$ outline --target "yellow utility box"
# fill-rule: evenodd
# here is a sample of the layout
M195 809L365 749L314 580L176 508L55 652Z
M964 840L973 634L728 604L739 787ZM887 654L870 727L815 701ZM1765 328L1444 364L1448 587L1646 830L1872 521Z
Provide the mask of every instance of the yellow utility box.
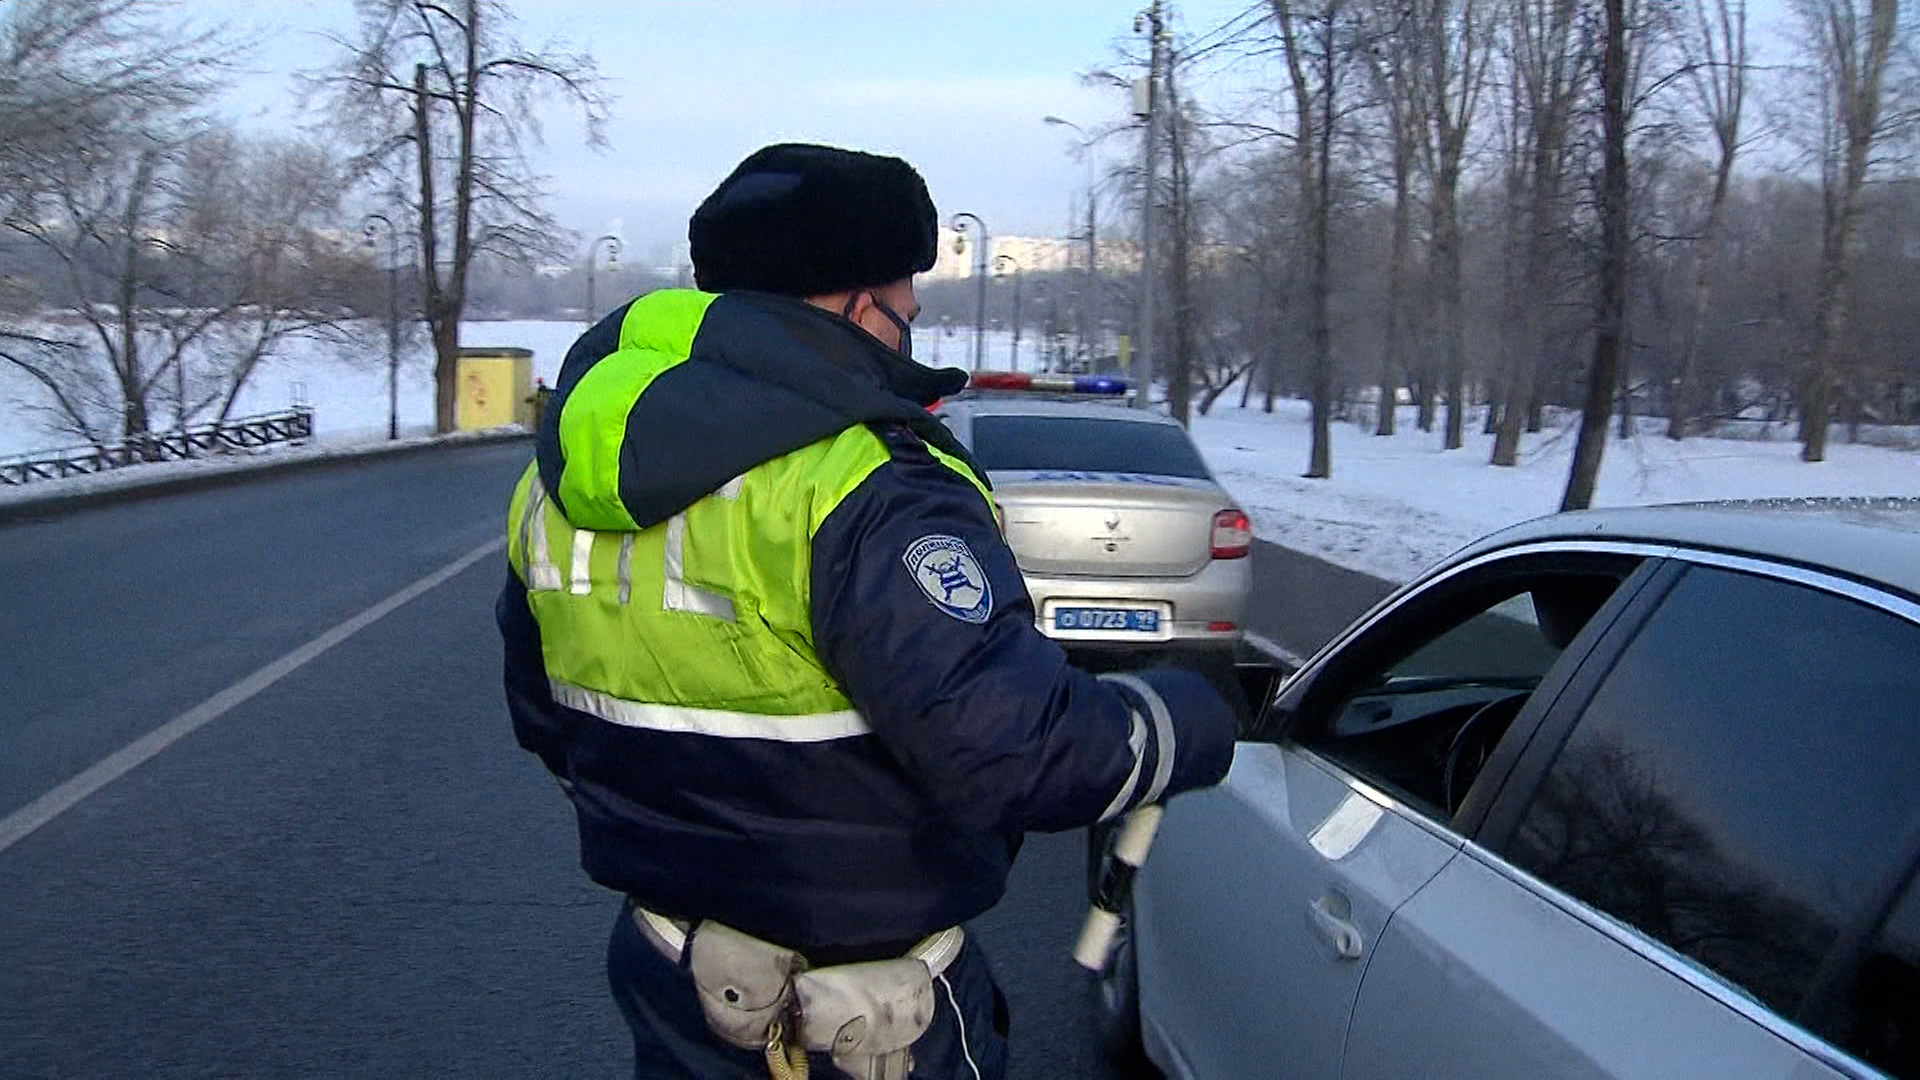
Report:
M475 347L460 349L457 362L457 389L455 427L459 430L481 430L518 423L532 429L535 419L529 399L533 396L532 352L526 349L507 347Z

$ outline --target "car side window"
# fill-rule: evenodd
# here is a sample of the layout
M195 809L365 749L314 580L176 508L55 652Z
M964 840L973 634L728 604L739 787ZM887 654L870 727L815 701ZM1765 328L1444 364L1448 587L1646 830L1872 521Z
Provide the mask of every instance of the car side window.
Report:
M1920 799L1920 627L1872 606L1802 585L1729 570L1693 567L1677 582L1598 686L1527 806L1505 852L1515 864L1669 946L1784 1015L1793 1016L1838 936L1899 873L1900 845Z
M1892 1076L1906 1080L1920 1080L1920 877L1908 886L1874 939L1845 993L1839 1041L1850 1053Z
M1506 574L1424 604L1418 597L1344 652L1356 658L1345 670L1330 673L1311 691L1293 735L1297 741L1436 819L1449 821L1503 734L1581 628L1598 611L1632 567L1627 565L1601 572L1541 572Z

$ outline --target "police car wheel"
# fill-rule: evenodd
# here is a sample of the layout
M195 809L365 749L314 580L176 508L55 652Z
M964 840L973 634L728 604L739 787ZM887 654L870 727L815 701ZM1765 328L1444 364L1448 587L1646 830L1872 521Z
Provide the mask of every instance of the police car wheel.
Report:
M1151 1077L1160 1075L1146 1059L1141 1037L1136 955L1131 927L1132 910L1130 902L1114 939L1113 950L1105 970L1090 978L1089 993L1095 1042L1100 1053L1119 1074L1128 1077Z

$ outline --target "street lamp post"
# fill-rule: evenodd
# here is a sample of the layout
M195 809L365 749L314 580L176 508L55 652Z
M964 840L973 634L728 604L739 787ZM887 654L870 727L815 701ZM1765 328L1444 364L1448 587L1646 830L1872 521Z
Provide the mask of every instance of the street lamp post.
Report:
M977 279L977 292L974 346L972 360L972 369L978 372L983 361L984 348L987 277L991 242L990 234L984 221L976 215L968 212L958 212L953 217L949 226L956 231L955 246L956 255L965 250L965 221L971 221L975 232L975 244L974 273Z
M1012 314L1013 337L1010 367L1015 371L1019 370L1019 350L1022 334L1021 301L1021 276L1019 262L1010 255L1000 255L993 260L996 273L1005 274L1010 266L1013 283Z
M397 281L399 258L397 249L398 234L389 218L379 213L370 213L363 220L363 232L366 246L377 253L375 238L379 231L384 230L388 240L387 277L387 336L388 342L389 440L396 440L398 436L397 411L397 379L399 367L400 338Z
M1135 18L1134 30L1148 34L1150 50L1149 71L1136 103L1136 115L1145 121L1144 144L1144 178L1142 209L1142 290L1138 340L1135 350L1137 359L1133 405L1139 408L1151 408L1155 380L1153 348L1154 344L1156 304L1154 239L1157 195L1159 84L1163 59L1163 44L1167 36L1160 0L1153 0L1149 7Z
M1097 213L1095 161L1093 147L1096 140L1080 126L1061 117L1050 115L1043 118L1043 124L1070 128L1080 136L1079 151L1087 166L1086 213L1087 263L1085 292L1087 300L1079 310L1081 349L1091 366L1101 343L1095 340L1100 326L1099 313L1095 308L1098 300L1097 275Z
M595 278L596 260L595 256L600 245L604 242L608 245L608 264L611 269L616 263L621 250L621 242L616 236L606 234L596 238L589 246L587 257L587 282L585 320L590 327L595 321Z

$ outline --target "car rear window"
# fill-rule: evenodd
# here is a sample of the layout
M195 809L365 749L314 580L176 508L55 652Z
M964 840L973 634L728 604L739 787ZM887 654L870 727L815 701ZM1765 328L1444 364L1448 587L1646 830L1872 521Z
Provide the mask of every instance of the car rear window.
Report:
M989 471L1061 471L1125 473L1203 479L1210 475L1196 448L1180 428L1165 424L1075 416L1001 416L976 416L973 421L973 453L980 464Z

